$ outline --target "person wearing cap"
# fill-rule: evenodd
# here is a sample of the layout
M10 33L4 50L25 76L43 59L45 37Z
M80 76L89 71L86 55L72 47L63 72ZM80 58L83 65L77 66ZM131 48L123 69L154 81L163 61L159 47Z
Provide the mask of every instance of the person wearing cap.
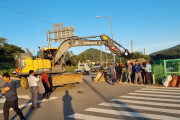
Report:
M110 69L110 71L112 79L112 84L114 85L116 81L116 75L115 64L112 62Z
M50 87L49 81L47 73L48 70L46 69L44 69L44 73L42 74L41 79L45 89L45 93L43 95L44 98L49 99L49 95L48 95Z
M145 72L146 74L146 79L148 84L151 84L152 75L151 66L150 62L146 62Z
M128 82L131 83L131 78L132 68L132 64L131 66L130 61L127 61L127 76L126 74L127 78L126 76L126 82L130 81Z

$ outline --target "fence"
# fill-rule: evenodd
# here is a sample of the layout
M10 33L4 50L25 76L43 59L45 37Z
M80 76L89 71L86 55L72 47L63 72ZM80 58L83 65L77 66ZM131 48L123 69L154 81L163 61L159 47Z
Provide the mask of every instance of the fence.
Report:
M180 59L173 59L169 60L165 60L153 61L152 65L153 69L153 73L156 81L156 83L161 83L161 82L165 76L166 77L168 75L175 75L180 76Z

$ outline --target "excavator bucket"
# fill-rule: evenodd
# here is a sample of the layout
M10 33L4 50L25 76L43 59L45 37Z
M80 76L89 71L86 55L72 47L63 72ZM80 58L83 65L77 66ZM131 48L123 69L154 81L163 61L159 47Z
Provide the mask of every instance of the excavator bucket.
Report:
M66 85L71 84L82 82L82 74L63 74L54 76L50 77L52 78L52 86L62 86Z
M99 71L96 77L95 79L94 77L94 82L103 82L107 81L108 77L107 78L107 73L102 70L103 71Z

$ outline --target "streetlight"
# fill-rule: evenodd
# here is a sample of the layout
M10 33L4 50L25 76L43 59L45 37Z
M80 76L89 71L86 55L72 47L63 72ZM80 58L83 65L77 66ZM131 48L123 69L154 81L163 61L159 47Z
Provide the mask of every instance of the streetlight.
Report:
M106 17L96 16L96 18L109 18L111 23L111 29L112 41L113 39L113 34L112 21L112 17ZM106 54L106 67L107 65L107 52ZM114 62L115 64L115 55L113 55Z

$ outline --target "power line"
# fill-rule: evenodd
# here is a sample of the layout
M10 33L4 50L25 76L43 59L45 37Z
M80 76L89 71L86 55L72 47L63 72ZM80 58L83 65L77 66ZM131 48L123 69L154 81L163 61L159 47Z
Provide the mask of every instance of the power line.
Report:
M36 13L40 13L37 15L45 16L55 20L57 20L57 19L53 17L43 13L35 10L33 9L28 8L15 3L5 0L1 0L2 2L9 3L16 6L17 7L18 5L19 8L28 10L33 11Z
M0 5L0 7L11 11L25 16L32 18L36 20L38 20L42 22L43 22L50 24L54 24L46 20L40 19L42 18L35 17L31 15L21 12L11 8Z

